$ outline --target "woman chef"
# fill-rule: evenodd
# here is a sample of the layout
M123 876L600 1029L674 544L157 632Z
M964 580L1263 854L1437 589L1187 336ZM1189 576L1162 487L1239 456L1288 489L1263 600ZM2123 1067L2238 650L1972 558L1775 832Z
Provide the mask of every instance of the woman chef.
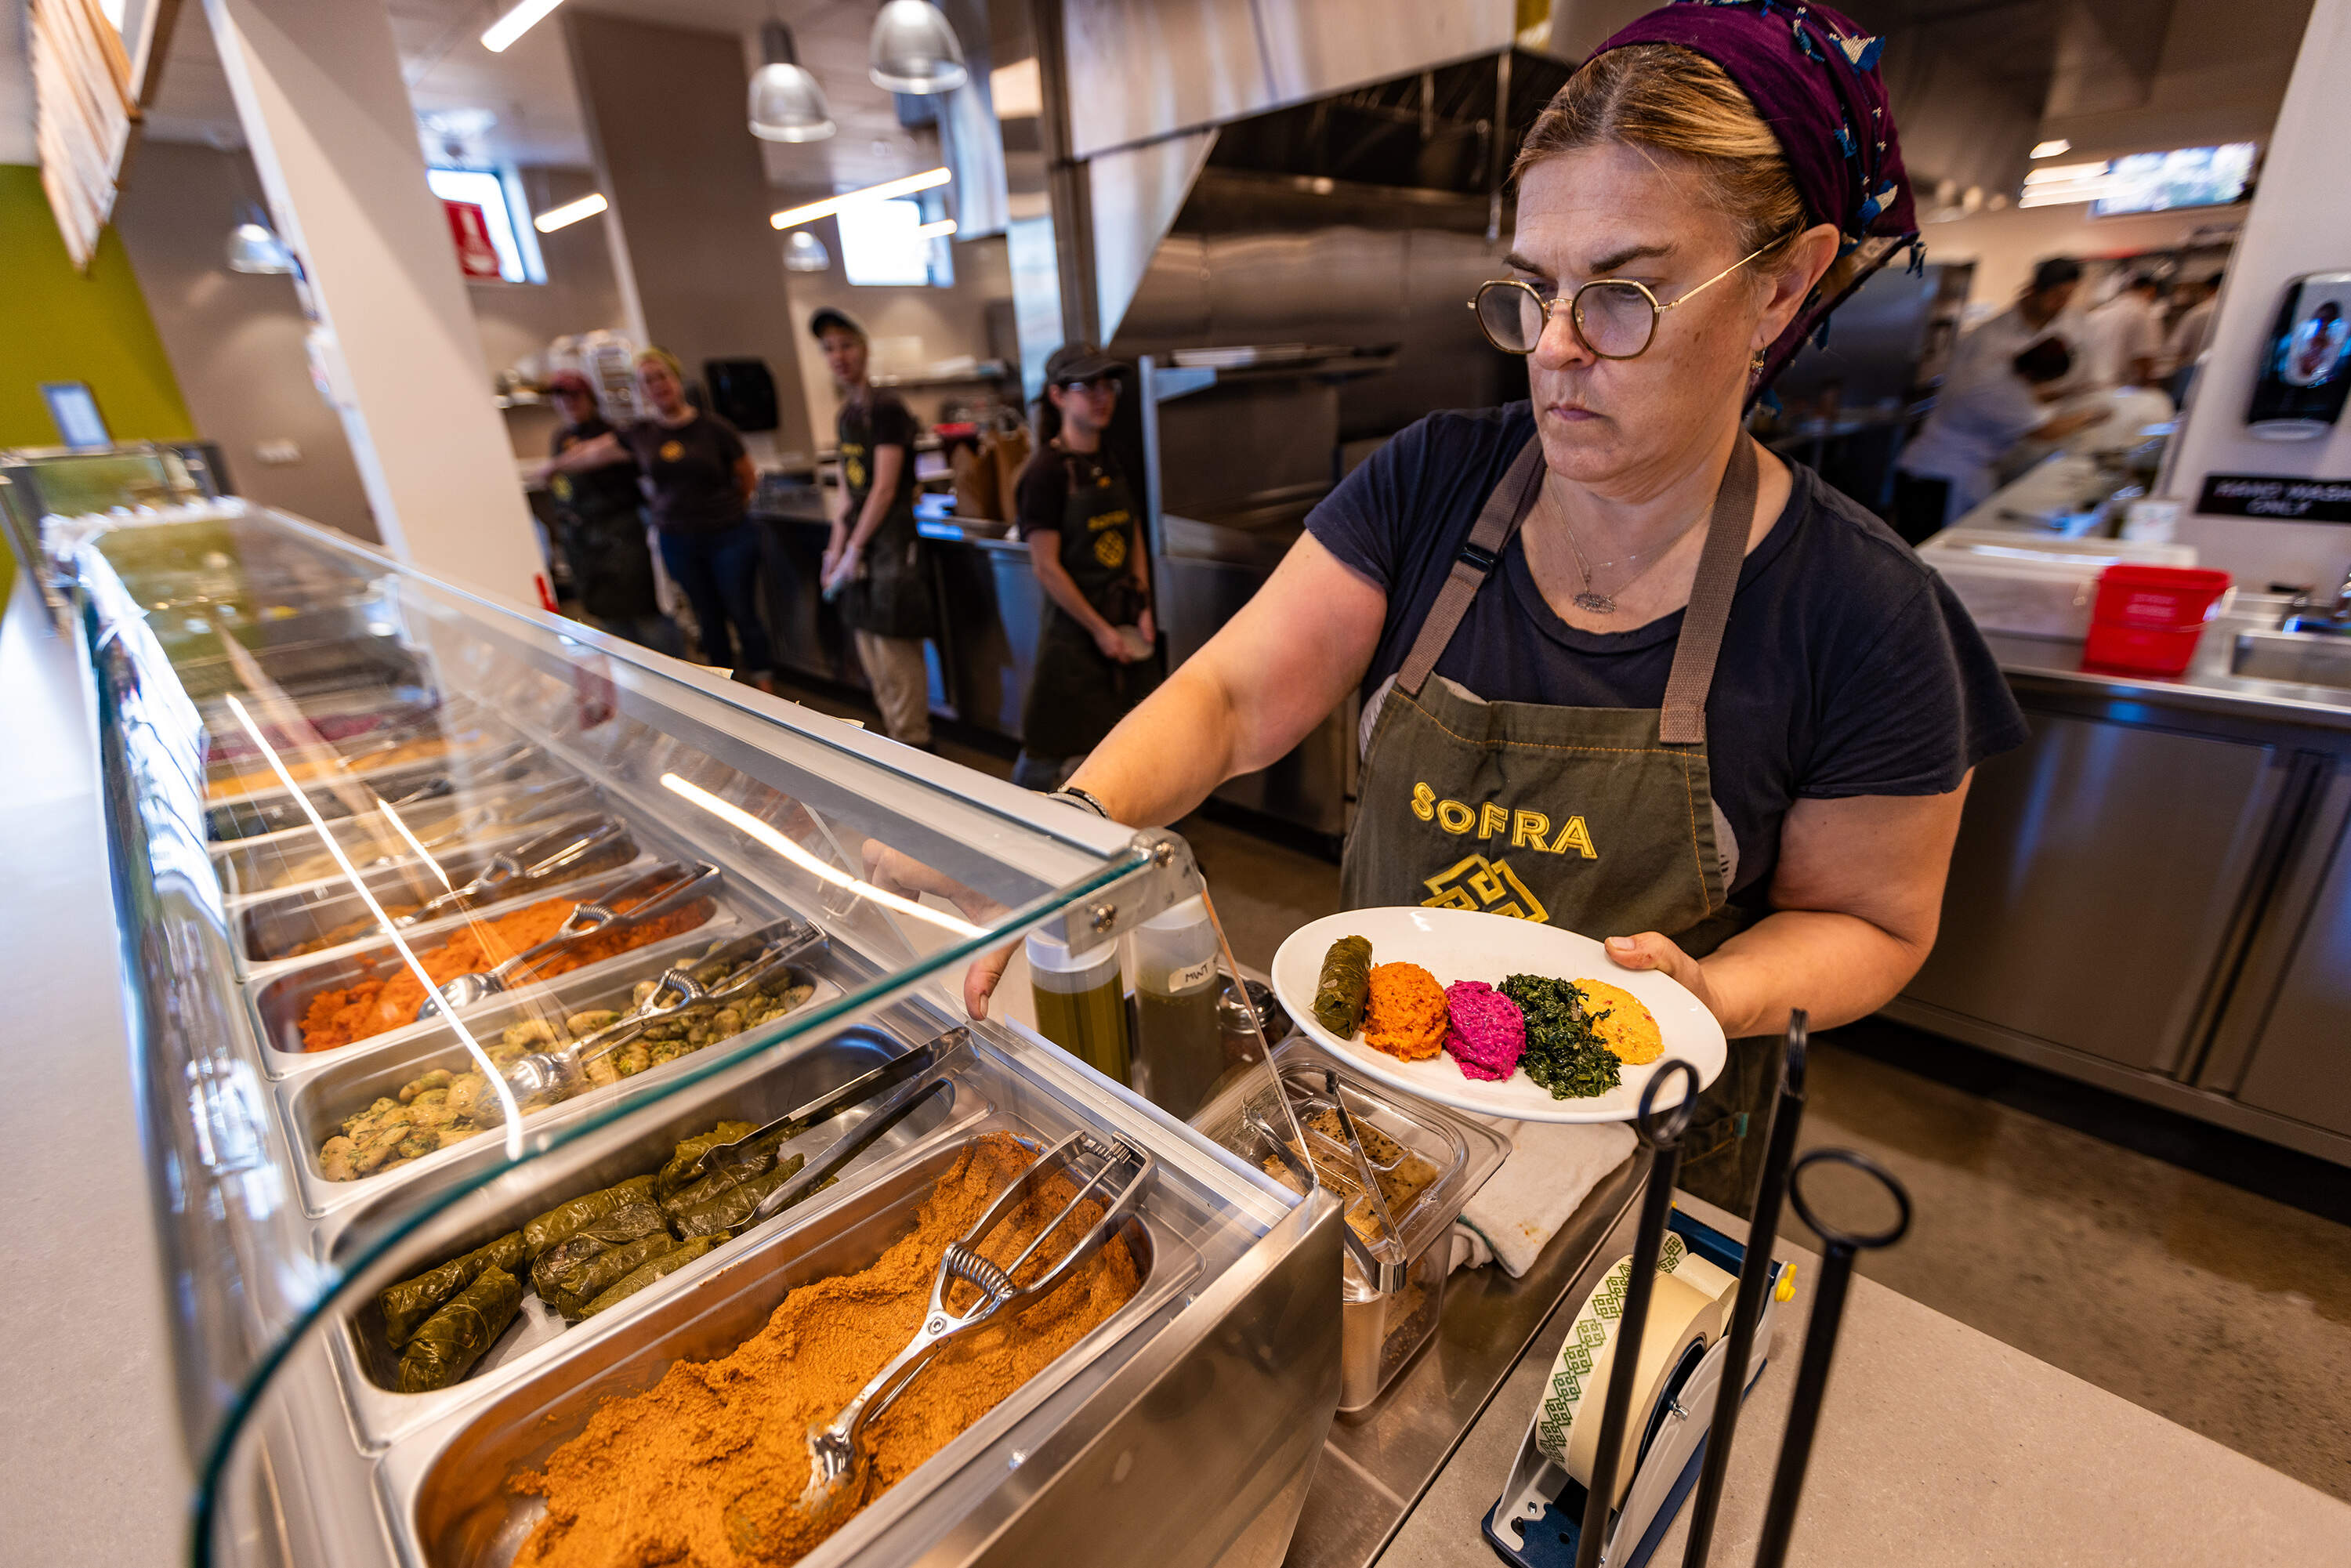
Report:
M1400 434L1328 496L1267 586L1087 758L1066 795L1126 824L1169 823L1225 779L1282 757L1352 689L1364 695L1361 801L1342 873L1348 905L1433 904L1503 912L1602 936L1617 965L1667 972L1706 1002L1733 1038L1777 1034L1797 1007L1821 1026L1858 1019L1895 996L1928 952L1970 770L2026 733L2001 676L1959 603L1884 525L1807 471L1763 453L1741 430L1744 404L1869 268L1915 237L1911 201L1871 39L1831 9L1751 2L1668 5L1609 39L1550 104L1520 151L1510 273L1480 287L1476 317L1498 348L1529 355L1531 403L1430 416ZM1774 1051L1743 1039L1685 1139L1684 1186L1746 1209ZM1001 964L967 976L967 1005L982 1013Z

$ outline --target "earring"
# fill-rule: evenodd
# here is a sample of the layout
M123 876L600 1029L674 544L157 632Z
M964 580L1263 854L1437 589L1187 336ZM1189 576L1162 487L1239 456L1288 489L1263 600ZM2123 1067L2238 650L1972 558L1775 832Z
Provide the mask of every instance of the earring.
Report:
M1768 356L1768 350L1757 350L1750 357L1750 374L1760 373L1766 362Z

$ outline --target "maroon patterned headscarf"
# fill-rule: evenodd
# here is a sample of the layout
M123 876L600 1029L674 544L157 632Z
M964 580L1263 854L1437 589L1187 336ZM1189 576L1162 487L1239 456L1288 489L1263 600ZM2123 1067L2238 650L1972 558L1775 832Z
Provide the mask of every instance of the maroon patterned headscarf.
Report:
M1911 192L1877 58L1884 43L1828 6L1776 0L1677 0L1633 22L1603 43L1593 55L1636 43L1677 45L1712 60L1744 92L1778 141L1812 222L1835 225L1842 236L1840 255L1858 254L1862 264L1834 298L1816 293L1769 350L1750 402L1814 333L1824 333L1827 317L1863 280L1907 246L1915 268L1923 259Z

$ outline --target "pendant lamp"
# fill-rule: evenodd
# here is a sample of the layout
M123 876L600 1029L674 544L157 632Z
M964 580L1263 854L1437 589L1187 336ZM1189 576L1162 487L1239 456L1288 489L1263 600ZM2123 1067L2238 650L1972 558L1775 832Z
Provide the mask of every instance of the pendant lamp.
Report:
M762 28L763 65L751 79L748 94L749 130L754 136L768 141L795 143L814 141L833 136L836 130L823 89L812 74L798 63L790 32L780 21L770 20Z
M968 78L962 46L947 18L930 0L887 0L881 8L872 35L869 75L875 84L898 94L925 95L946 93L963 86Z
M784 266L787 270L796 272L822 272L830 267L831 258L827 248L816 235L805 228L795 228L789 233L785 246Z
M265 275L295 275L299 270L291 253L269 225L266 214L256 204L244 203L240 220L227 238L225 260L229 269L241 273Z

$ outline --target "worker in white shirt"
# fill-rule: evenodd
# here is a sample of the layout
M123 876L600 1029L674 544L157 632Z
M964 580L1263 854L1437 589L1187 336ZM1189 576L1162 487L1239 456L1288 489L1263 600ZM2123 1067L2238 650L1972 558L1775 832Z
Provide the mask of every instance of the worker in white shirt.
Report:
M2083 274L2079 263L2067 256L2042 259L2011 308L1980 324L1959 340L1944 376L1947 386L1971 370L1979 358L1995 366L2007 364L2021 351L2044 338L2054 336L2064 340L2076 366L2067 381L2067 390L2078 380L2084 350L2084 319L2070 309Z
M2169 390L2176 403L2184 404L2196 365L2210 340L2222 275L2215 274L2203 279L2190 281L2175 289L2175 298L2183 292L2189 296L2184 308L2175 319L2166 342Z
M2134 276L2121 292L2089 315L2092 361L2087 380L2093 390L2119 386L2152 386L2157 385L2165 349L2160 310L2161 283L2149 273Z
M2105 399L2093 400L2096 406L2058 413L2052 407L2071 378L2074 357L2062 338L2053 333L2003 361L1980 352L1967 358L1946 382L1922 428L1901 452L1896 464L1894 528L1913 547L1981 504L1998 486L1996 465L2027 436L2053 442L2106 416Z

